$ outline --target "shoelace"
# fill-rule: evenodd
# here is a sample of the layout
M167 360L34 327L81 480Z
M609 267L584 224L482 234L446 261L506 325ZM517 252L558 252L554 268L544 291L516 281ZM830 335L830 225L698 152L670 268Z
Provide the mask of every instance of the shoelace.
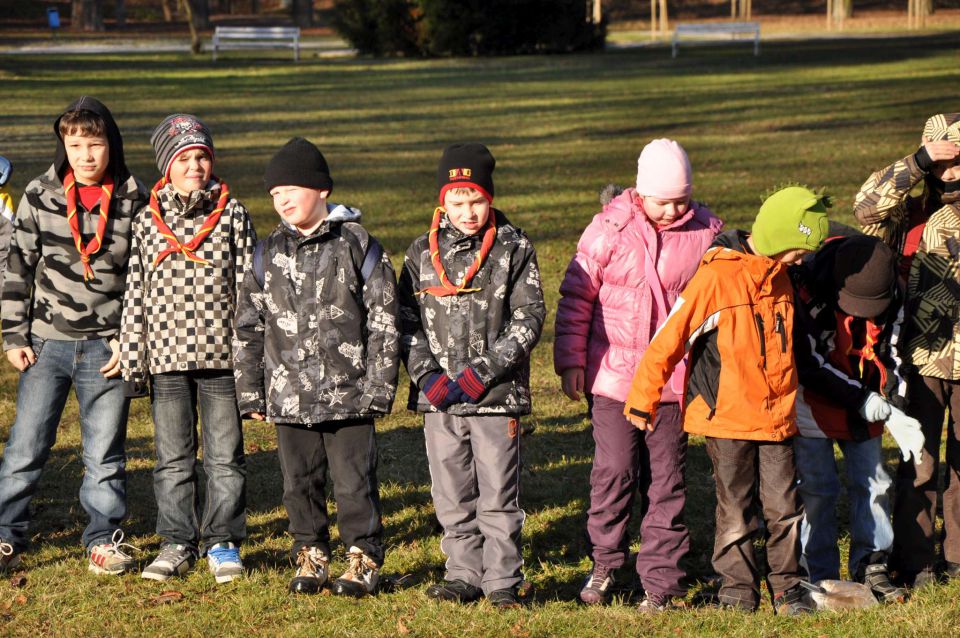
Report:
M112 545L107 548L107 551L122 559L129 559L133 557L123 551L120 547L126 547L139 553L141 549L128 543L123 542L124 534L122 530L116 529L111 538Z
M363 578L363 576L368 570L364 560L364 554L357 552L348 552L349 567L351 572L358 578Z
M208 555L212 556L219 563L240 563L240 557L239 548L235 547L216 547L208 550Z
M320 562L320 553L307 550L301 550L297 556L296 562L298 569L298 575L305 576L314 577L318 576L318 565Z
M599 588L601 588L606 580L609 576L611 570L607 566L596 565L594 568L590 578L589 586Z

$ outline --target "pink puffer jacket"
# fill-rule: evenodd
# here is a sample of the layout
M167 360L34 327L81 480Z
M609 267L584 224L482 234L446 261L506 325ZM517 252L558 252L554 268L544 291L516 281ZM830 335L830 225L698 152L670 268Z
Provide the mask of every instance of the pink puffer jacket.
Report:
M694 202L686 214L668 227L656 228L635 201L635 189L628 189L605 206L584 231L560 288L561 298L556 316L554 362L557 375L570 368L585 368L585 391L619 401L625 401L638 363L654 334L682 290L697 270L701 258L724 224L704 206ZM666 311L661 313L647 274L647 251L661 282ZM677 402L683 386L683 366L678 366L677 378L665 387L662 396L664 402Z

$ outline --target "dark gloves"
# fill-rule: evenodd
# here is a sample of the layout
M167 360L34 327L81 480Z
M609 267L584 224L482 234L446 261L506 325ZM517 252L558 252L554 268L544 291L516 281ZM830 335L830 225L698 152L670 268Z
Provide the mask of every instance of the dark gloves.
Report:
M428 401L436 408L440 410L446 409L450 404L448 396L450 385L455 383L451 379L444 374L435 372L427 374L422 384L421 389Z
M473 369L468 367L463 370L456 380L456 383L464 395L462 401L473 404L477 403L486 391L486 387L478 375Z

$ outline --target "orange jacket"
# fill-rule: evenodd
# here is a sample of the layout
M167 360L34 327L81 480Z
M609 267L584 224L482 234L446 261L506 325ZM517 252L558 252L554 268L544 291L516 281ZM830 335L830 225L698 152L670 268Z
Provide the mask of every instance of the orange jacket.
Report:
M785 265L762 256L740 252L731 248L714 247L706 253L696 274L682 293L667 320L656 334L637 368L626 403L625 414L643 416L652 422L663 386L670 377L672 369L689 350L690 356L686 377L684 428L688 433L728 439L767 441L781 441L797 434L795 403L798 382L794 362L792 338L794 292Z

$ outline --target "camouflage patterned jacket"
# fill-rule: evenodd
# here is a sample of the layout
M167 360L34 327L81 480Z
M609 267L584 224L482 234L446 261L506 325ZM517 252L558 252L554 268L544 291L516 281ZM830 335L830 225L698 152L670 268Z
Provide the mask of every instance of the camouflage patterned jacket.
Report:
M521 415L530 413L529 368L530 354L540 337L546 312L534 247L526 235L511 224L500 211L495 210L498 238L469 286L482 288L479 292L443 297L416 294L423 288L439 284L439 278L432 264L427 233L416 239L406 253L400 281L400 308L403 358L412 381L407 408L423 412L436 411L417 387L427 374L442 371L453 379L467 366L474 368L488 389L477 404L457 403L446 410L453 415L501 414ZM466 236L452 226L445 215L441 220L439 244L441 258L450 279L459 282L476 256L481 242L480 234Z
M907 355L911 363L921 375L950 380L960 380L960 193L948 193L943 196L943 206L931 215L924 228L921 240L909 274L907 295L908 299Z
M135 178L129 176L115 187L102 248L89 260L95 277L85 282L83 268L66 217L66 201L62 183L54 165L47 172L27 185L19 205L12 234L2 292L2 326L4 350L30 346L31 334L44 339L77 340L117 337L120 329L121 308L130 247L131 222L134 215L147 201L147 191ZM97 216L81 213L81 235L88 242L94 235Z
M396 277L386 253L364 284L360 271L369 242L376 241L359 223L360 211L333 205L328 218L315 233L307 238L282 223L265 239L263 288L249 270L242 283L235 324L233 345L238 402L241 414L262 413L272 422L312 424L327 421L389 414L395 394L399 367L399 341L396 312Z
M233 360L231 347L233 319L242 275L253 253L256 237L248 212L240 202L232 198L227 202L218 224L197 248L196 256L209 262L205 265L196 263L177 253L169 255L156 268L153 261L171 245L160 233L148 208L142 208L133 221L132 246L124 300L121 339L121 357L124 381L146 382L148 374L203 369L233 369ZM212 182L209 189L195 191L187 202L183 203L170 183L158 192L158 200L166 224L182 243L193 239L216 204L221 193L219 182Z

